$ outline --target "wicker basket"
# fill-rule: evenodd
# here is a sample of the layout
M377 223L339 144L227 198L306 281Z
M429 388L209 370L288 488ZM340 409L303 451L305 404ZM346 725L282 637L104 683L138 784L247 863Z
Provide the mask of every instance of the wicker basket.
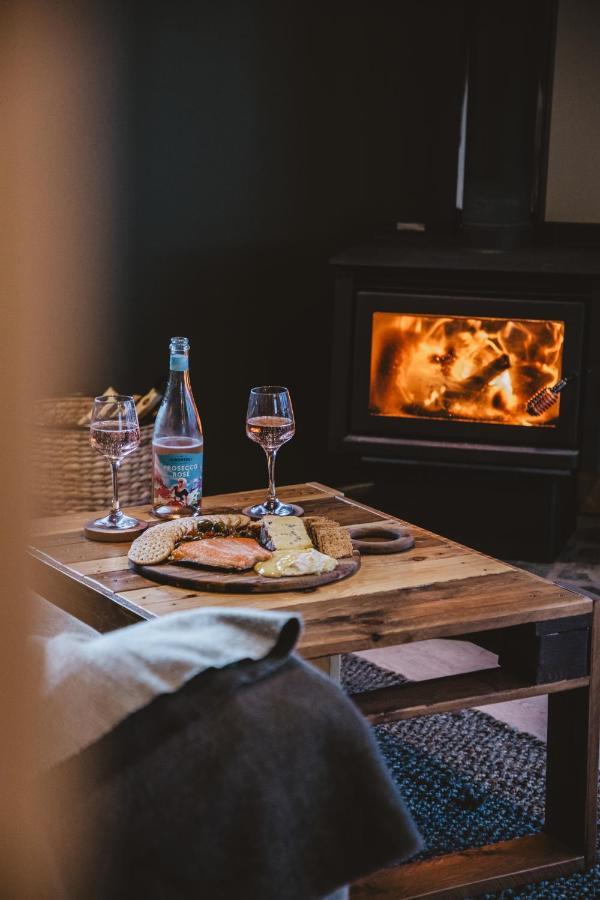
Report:
M111 472L107 460L93 450L89 442L89 427L76 424L91 408L93 398L79 395L38 401L36 402L32 454L32 467L36 515L51 515L79 511L101 511L109 508L112 497ZM141 438L139 448L125 459L119 471L119 498L123 506L142 505L150 501L151 494L152 439L153 423L141 427Z

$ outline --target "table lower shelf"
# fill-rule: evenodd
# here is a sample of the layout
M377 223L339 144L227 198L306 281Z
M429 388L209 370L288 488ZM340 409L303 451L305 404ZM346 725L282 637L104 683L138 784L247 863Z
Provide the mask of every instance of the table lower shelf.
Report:
M503 702L568 691L588 686L589 676L573 679L567 679L536 685L517 675L499 668L491 668L468 673L454 675L371 690L351 695L352 700L370 724L375 725Z
M584 869L584 858L546 833L534 835L455 853L428 860L401 865L391 869L383 870L356 883L351 889L350 900L370 900L375 897L384 900L416 900L421 897L430 900L449 900L472 897L478 894L497 891L548 878L554 878Z

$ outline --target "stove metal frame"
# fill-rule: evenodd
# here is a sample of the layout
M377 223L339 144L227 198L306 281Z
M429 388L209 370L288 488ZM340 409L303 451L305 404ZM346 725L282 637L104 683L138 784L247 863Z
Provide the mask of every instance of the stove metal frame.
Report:
M475 284L469 285L450 276L444 286L437 271L436 285L424 272L422 279L411 278L408 284L403 284L402 272L342 271L337 273L334 336L330 444L332 449L377 459L488 465L568 472L578 469L583 435L583 404L586 388L586 338L590 337L588 309L583 295L575 285L572 291L563 283L539 291L528 284L496 284L497 278L482 279L480 272ZM562 394L559 421L555 427L531 427L499 423L455 421L442 419L379 416L369 413L369 399L372 316L376 310L412 314L527 319L564 321L563 373L577 372L580 377Z

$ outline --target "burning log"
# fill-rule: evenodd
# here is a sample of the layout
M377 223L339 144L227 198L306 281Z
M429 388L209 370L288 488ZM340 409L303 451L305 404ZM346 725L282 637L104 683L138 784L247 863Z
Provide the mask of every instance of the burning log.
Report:
M444 354L435 354L429 359L432 363L439 366L441 371L446 378L450 376L452 366L455 362L457 357L454 350L451 346Z
M393 389L394 380L397 368L398 344L395 332L392 332L382 338L379 357L374 367L375 381L372 381L369 408L371 413L380 414L381 404Z
M369 408L370 414L402 417L437 418L531 426L552 424L558 413L558 400L536 415L527 410L527 404L537 393L560 380L565 323L553 321L522 320L403 314L377 311L373 315L370 376Z
M447 401L452 401L461 399L466 400L473 399L483 391L493 379L509 368L511 364L508 354L502 354L490 362L482 369L451 389L446 390L444 397Z

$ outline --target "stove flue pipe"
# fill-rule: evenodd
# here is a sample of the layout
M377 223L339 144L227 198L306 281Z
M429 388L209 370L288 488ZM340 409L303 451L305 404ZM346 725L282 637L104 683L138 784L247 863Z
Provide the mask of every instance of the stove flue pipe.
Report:
M462 227L469 242L475 246L507 250L527 242L530 238L541 177L544 168L546 131L545 122L554 21L552 0L472 0L468 5L468 52L466 130Z

